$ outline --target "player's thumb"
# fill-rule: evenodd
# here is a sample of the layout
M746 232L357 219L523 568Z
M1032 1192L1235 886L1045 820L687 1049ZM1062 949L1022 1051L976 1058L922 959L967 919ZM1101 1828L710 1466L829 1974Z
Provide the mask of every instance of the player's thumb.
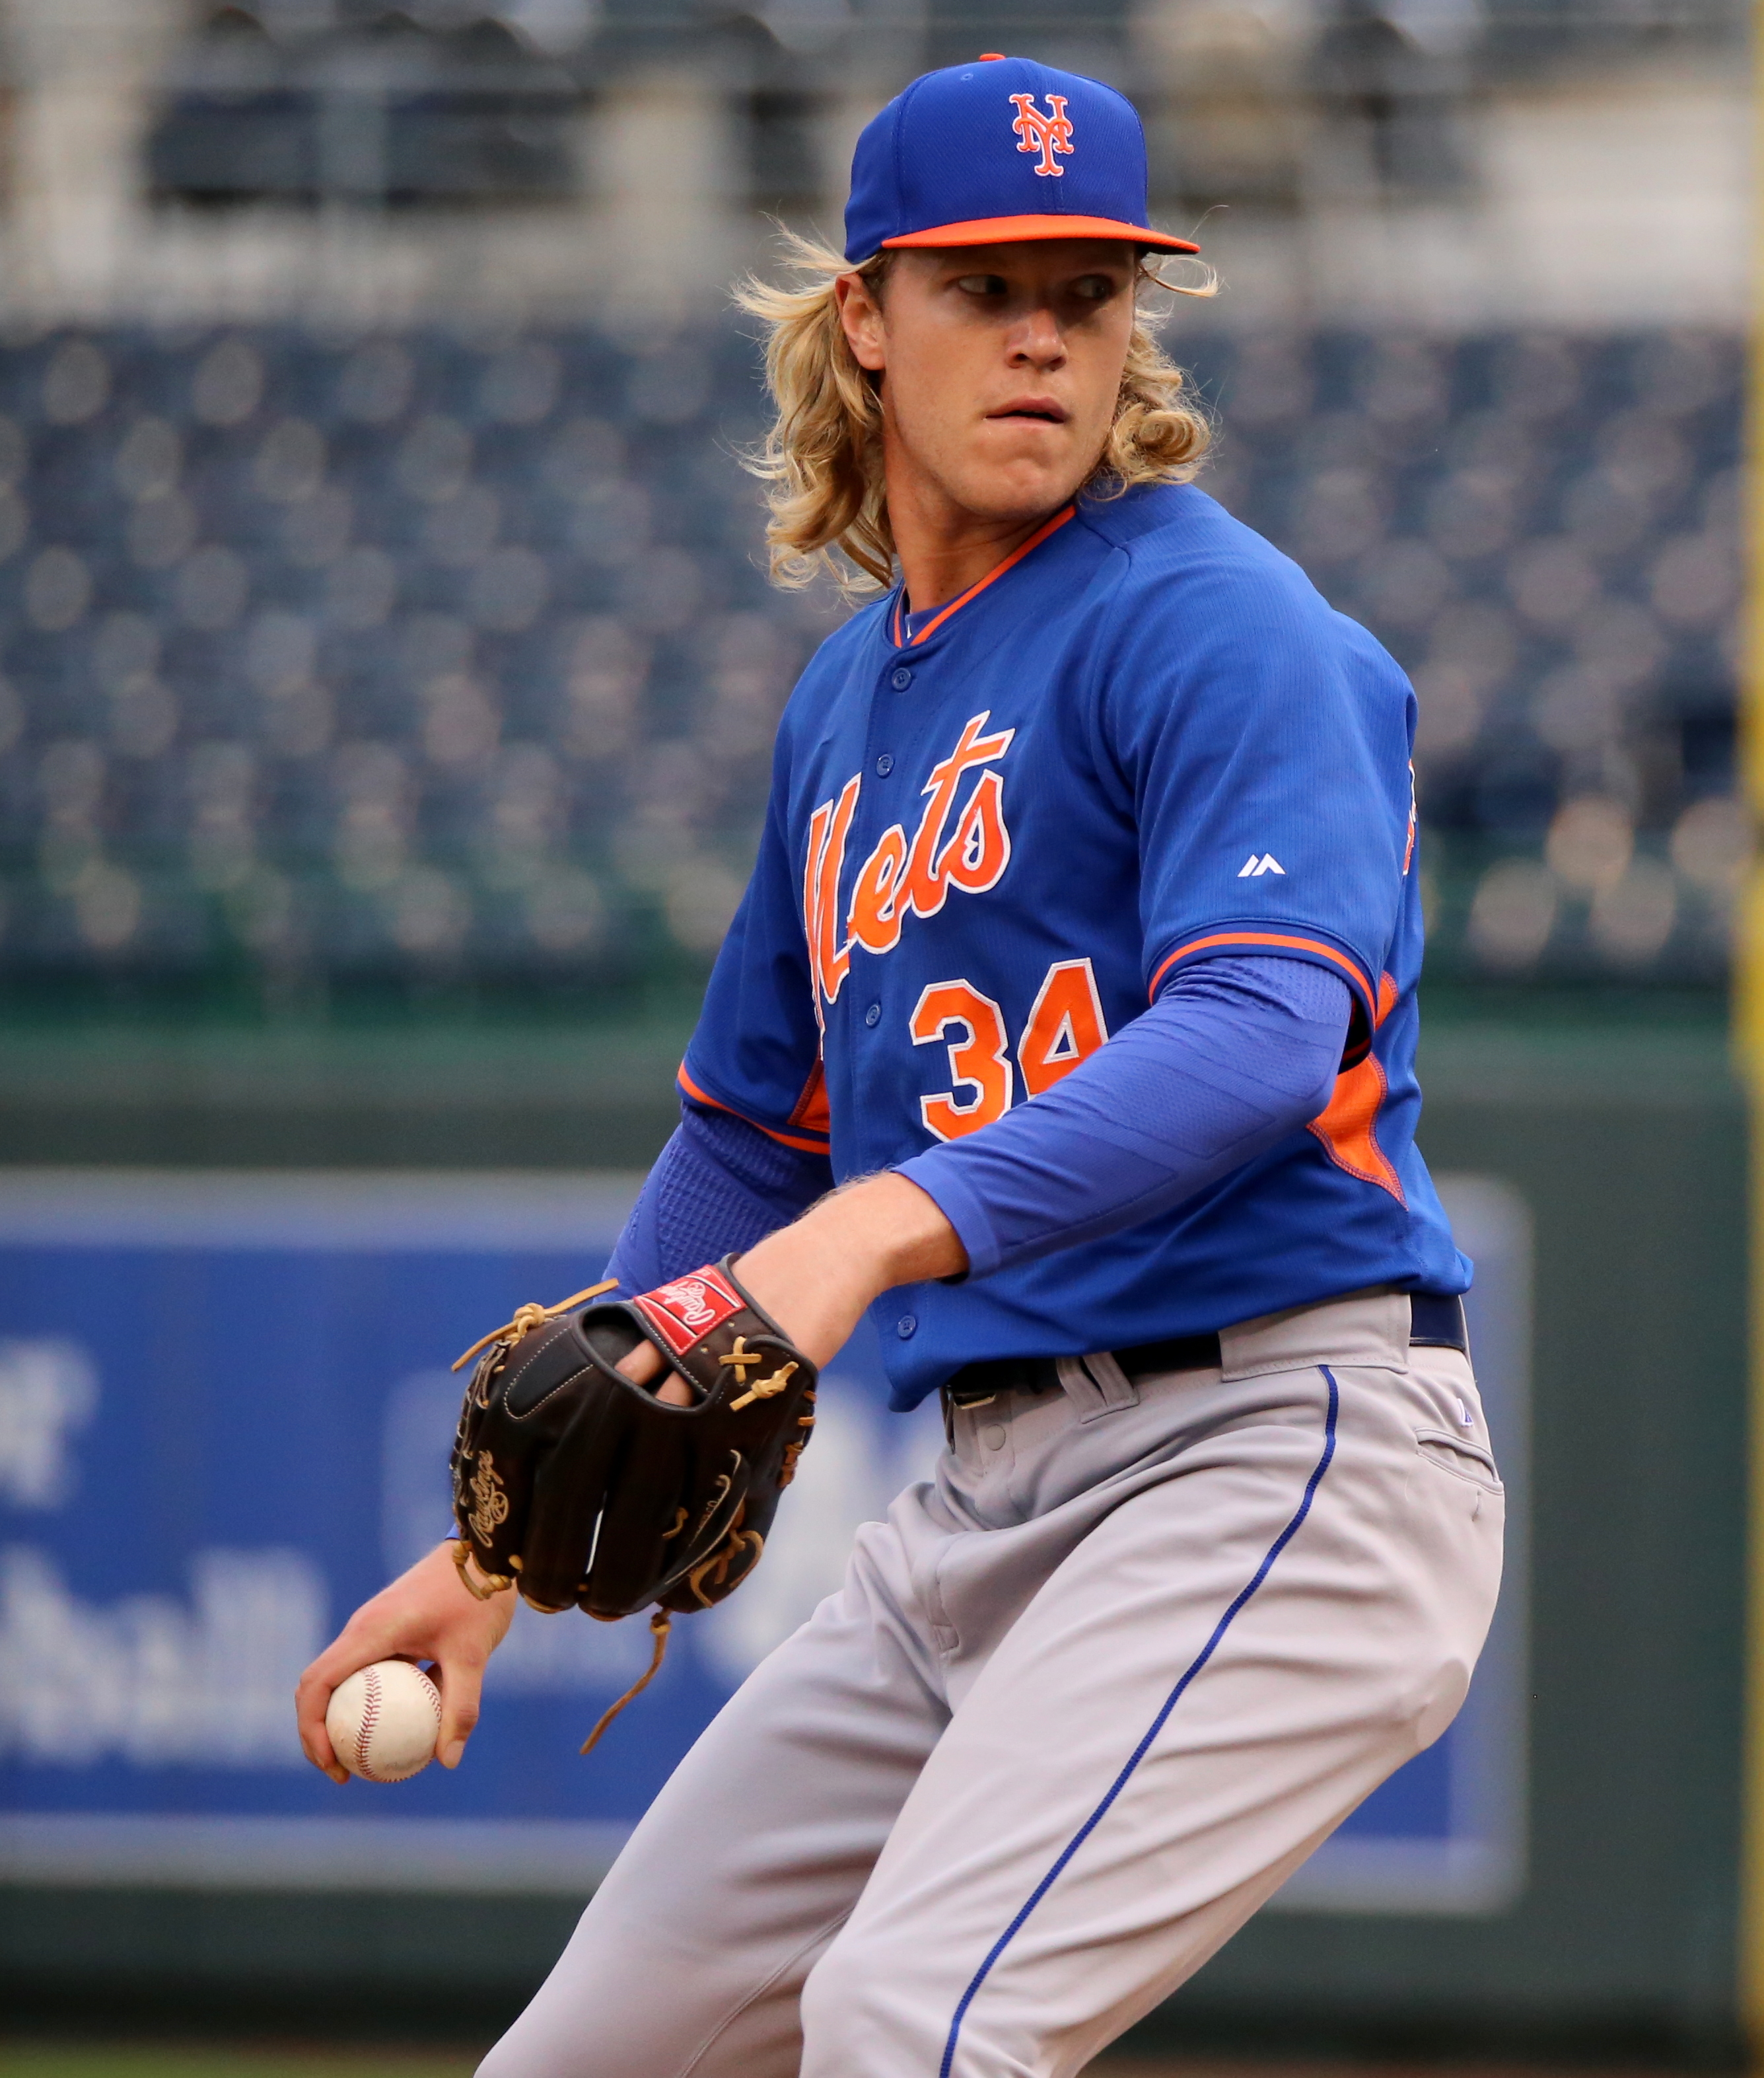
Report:
M483 1664L448 1659L440 1663L442 1706L441 1721L436 1750L440 1764L450 1769L457 1767L480 1715Z

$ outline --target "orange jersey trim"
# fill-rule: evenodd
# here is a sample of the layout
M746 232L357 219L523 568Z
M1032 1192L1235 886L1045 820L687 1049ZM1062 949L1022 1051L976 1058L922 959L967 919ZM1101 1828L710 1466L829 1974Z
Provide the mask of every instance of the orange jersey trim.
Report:
M678 1072L678 1083L682 1090L695 1101L738 1118L778 1142L799 1151L824 1155L829 1152L827 1138L795 1134L766 1125L742 1112L702 1089L691 1078L682 1063Z
M897 599L894 618L893 640L896 647L916 646L926 640L952 616L1024 558L1048 538L1075 516L1075 506L1070 505L1052 518L978 582L946 606L906 643L902 641L901 602Z
M824 1062L818 1059L789 1121L791 1125L831 1137L830 1105L826 1087Z
M1341 969L1356 985L1368 1010L1377 1017L1379 996L1364 970L1341 951L1325 942L1298 936L1274 933L1226 932L1194 940L1171 952L1160 964L1153 977L1148 995L1154 1001L1160 983L1174 965L1192 953L1216 947L1267 947L1305 951L1320 955Z
M1328 1107L1307 1126L1337 1167L1362 1180L1381 1187L1406 1207L1406 1200L1397 1172L1376 1140L1376 1123L1388 1088L1383 1069L1374 1056L1367 1058L1339 1075Z

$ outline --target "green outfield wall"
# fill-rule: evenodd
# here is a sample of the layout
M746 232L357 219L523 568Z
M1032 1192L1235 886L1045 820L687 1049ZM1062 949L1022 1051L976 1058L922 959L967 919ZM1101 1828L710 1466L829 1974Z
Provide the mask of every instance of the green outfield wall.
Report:
M1434 1018L1423 1061L1428 1099L1421 1141L1436 1169L1502 1180L1529 1208L1535 1244L1528 1479L1525 1879L1514 1901L1488 1914L1266 1912L1146 2027L1147 2039L1218 2045L1580 2051L1730 2061L1739 2043L1747 1462L1746 1119L1718 1018L1695 1007L1670 1020L1601 1021L1583 1014ZM681 1027L663 1016L648 1027L523 1033L441 1027L334 1033L15 1032L0 1042L0 1161L261 1166L632 1166L648 1158L667 1129ZM577 1907L569 1899L40 1888L0 1891L0 2007L22 2022L488 2029L515 2009L565 1939Z

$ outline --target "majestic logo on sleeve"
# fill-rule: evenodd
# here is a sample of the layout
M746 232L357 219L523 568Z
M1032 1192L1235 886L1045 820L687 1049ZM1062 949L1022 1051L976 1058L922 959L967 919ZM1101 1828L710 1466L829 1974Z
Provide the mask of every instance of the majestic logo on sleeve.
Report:
M887 828L857 872L842 924L840 891L847 843L861 789L861 774L848 779L836 799L816 807L811 819L803 891L803 913L818 1011L835 1001L847 975L854 944L874 954L886 954L898 944L908 914L927 919L940 912L950 891L982 893L997 884L1011 857L1011 841L1003 816L1002 774L982 770L958 810L957 802L968 774L1004 757L1015 730L982 735L990 710L969 720L951 753L934 766L922 793L929 798L910 843L901 824Z
M1041 157L1033 170L1038 177L1062 177L1064 169L1055 162L1055 155L1073 156L1073 123L1066 115L1066 98L1050 94L1047 98L1050 113L1044 116L1036 108L1034 95L1018 93L1008 97L1018 112L1012 126L1020 140L1017 149L1021 152L1040 152Z

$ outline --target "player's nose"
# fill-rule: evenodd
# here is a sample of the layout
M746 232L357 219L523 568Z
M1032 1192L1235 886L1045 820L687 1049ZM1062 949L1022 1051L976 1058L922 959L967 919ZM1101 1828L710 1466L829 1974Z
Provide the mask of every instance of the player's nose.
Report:
M1062 332L1051 310L1045 305L1028 309L1012 328L1009 344L1013 361L1045 368L1060 365L1066 357Z

